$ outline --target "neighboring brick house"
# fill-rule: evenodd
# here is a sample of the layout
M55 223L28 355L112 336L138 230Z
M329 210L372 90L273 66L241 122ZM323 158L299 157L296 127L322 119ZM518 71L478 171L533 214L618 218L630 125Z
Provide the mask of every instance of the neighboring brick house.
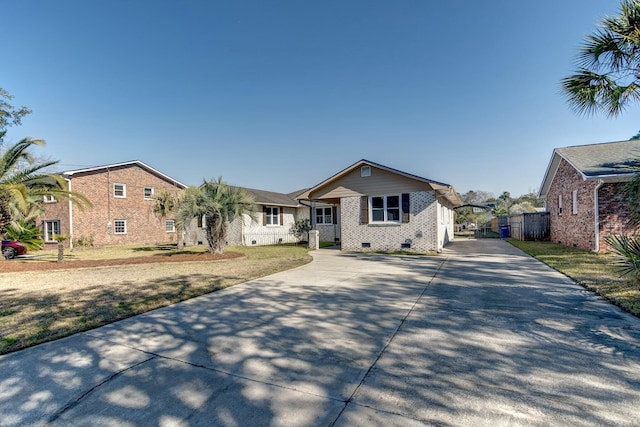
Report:
M452 186L417 176L365 160L360 160L314 187L298 195L297 199L303 203L310 204L318 215L318 207L336 207L332 211L340 230L341 249L351 251L390 251L403 250L417 252L439 252L453 237L454 219L453 208L463 204ZM322 225L314 221L314 228L320 230Z
M94 246L129 244L147 244L176 242L175 225L172 218L159 218L152 213L153 195L162 190L173 192L180 192L187 186L139 161L130 161L115 164L62 172L61 175L67 180L70 190L85 195L91 202L93 206L82 209L65 200L45 199L45 211L38 221L42 229L45 243L54 243L53 235L58 234L65 234L70 236L68 244L72 246L81 242L92 242Z
M624 186L633 176L640 157L640 140L626 141L556 148L553 153L539 192L539 197L546 199L546 206L550 214L550 241L597 252L605 252L609 250L604 239L611 234L632 233L637 231L628 224L630 216L629 209L625 202Z

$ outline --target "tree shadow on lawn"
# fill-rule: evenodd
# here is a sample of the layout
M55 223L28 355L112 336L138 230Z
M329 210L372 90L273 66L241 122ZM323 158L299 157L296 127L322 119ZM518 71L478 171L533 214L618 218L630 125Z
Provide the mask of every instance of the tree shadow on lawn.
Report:
M53 340L110 323L194 297L219 290L243 279L239 277L235 277L195 274L168 277L142 284L126 280L106 286L98 285L74 289L64 293L48 294L36 291L26 294L19 287L0 290L0 307L5 314L2 318L3 324L0 330L0 353L6 353L40 343Z

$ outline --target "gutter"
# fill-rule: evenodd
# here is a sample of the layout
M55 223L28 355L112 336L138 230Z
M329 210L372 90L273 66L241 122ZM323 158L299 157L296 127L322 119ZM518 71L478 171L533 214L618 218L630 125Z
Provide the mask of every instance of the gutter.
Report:
M68 201L69 207L69 247L71 251L73 248L73 211L72 207L73 203L71 198L70 197ZM68 191L71 192L72 190L71 183L71 179L69 178L64 178L66 182L67 180L68 186Z
M595 252L598 253L600 248L599 222L599 205L598 192L601 187L604 183L603 179L599 179L595 188L594 189L594 220L595 218L594 225L595 238L594 240Z

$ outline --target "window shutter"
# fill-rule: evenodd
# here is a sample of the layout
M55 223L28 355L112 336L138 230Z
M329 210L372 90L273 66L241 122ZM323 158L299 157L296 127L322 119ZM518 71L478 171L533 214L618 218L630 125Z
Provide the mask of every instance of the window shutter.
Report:
M402 199L401 204L402 202L402 223L409 223L410 221L410 197L409 193L403 193L401 197Z
M262 225L265 226L267 225L267 211L266 207L263 206L262 219Z
M276 208L278 209L279 217L279 223L281 227L284 223L283 219L284 215L284 208Z
M332 208L332 218L333 224L337 224L337 208L338 207L334 206Z
M360 224L368 224L369 222L369 211L368 200L368 196L362 196L361 199L361 204L360 209L361 207L360 216Z

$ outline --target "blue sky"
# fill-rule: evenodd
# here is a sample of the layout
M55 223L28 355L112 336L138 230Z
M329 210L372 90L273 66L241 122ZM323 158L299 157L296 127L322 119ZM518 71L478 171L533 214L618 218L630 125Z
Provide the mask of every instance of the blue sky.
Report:
M603 16L617 14L620 2L599 0L525 1L319 0L198 0L172 1L0 0L3 39L0 86L15 96L14 104L29 106L34 112L7 134L7 144L28 135L48 141L41 155L58 160L64 170L138 159L186 184L198 185L205 179L221 176L231 184L283 193L314 185L362 158L456 186L457 191L479 190L517 195L538 189L554 147L630 139L640 128L636 106L617 119L578 116L569 109L558 82L573 71L575 55L585 35L593 31Z

